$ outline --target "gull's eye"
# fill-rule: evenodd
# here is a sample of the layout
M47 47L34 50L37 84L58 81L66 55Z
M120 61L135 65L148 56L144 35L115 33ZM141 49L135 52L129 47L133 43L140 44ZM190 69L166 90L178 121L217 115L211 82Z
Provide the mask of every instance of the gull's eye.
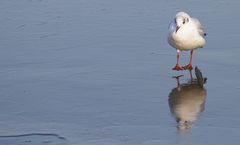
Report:
M189 22L189 19L187 18L183 20L183 24L186 24L184 23Z

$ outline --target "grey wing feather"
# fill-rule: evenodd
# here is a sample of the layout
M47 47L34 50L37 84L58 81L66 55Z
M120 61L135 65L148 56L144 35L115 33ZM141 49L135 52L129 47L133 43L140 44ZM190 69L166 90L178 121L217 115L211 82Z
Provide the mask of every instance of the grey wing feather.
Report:
M203 29L203 27L199 21L199 20L195 18L191 18L196 25L198 29L199 34L203 37L207 35L206 34Z
M171 32L175 31L176 25L174 21L171 21L168 27L169 31Z

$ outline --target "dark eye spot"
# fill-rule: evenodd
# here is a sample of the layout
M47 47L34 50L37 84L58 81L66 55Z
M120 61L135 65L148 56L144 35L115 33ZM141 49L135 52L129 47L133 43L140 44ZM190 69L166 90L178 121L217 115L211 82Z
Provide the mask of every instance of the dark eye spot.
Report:
M183 24L185 24L185 20L184 19Z

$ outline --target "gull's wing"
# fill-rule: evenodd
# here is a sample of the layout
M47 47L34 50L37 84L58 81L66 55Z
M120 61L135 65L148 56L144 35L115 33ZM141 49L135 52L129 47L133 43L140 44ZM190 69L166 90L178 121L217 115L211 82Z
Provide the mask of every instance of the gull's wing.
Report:
M176 24L175 21L171 21L168 27L170 33L175 32L176 28Z
M206 34L203 29L203 27L197 18L191 18L193 22L194 22L197 27L199 33L202 37L206 36Z

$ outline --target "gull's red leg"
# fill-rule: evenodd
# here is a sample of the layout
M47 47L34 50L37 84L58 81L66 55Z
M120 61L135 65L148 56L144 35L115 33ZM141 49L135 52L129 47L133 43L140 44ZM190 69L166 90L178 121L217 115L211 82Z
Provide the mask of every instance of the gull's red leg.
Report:
M178 70L176 71L183 70L180 66L179 64L180 52L181 51L177 50L177 62L174 68L171 69L174 70Z
M185 67L184 65L183 68L185 70L192 70L193 69L192 64L192 60L193 50L191 50L190 54L190 58L189 65L188 63Z

